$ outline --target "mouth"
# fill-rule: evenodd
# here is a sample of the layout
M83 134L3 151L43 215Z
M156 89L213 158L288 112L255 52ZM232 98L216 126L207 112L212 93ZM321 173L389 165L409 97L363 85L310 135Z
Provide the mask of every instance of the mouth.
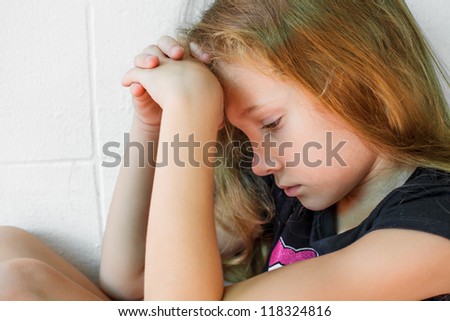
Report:
M289 186L278 185L279 188L284 190L285 194L289 197L294 197L298 196L301 185L297 185Z

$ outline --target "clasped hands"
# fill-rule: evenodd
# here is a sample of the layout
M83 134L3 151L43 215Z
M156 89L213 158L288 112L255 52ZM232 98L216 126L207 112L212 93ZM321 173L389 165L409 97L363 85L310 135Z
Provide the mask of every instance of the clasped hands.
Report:
M200 108L212 105L207 102L219 98L222 102L217 108L221 108L219 119L205 119L205 121L217 121L219 129L223 124L223 95L222 88L218 80L206 65L211 60L207 54L201 52L195 44L189 45L192 56L185 54L184 50L176 40L168 36L163 36L158 40L157 44L148 46L134 58L134 67L125 74L122 80L122 86L129 87L132 95L135 112L135 118L146 131L158 134L161 123L162 112L167 108Z

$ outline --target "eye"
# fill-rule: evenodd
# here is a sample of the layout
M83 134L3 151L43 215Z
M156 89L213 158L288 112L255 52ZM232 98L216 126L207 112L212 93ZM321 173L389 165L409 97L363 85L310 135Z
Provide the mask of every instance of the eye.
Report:
M281 117L277 119L277 120L262 126L262 129L267 129L272 130L277 128L281 120Z

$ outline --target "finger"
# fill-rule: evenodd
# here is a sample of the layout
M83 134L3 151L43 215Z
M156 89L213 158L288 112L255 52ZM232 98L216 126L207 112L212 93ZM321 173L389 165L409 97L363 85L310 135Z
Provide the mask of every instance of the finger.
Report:
M183 58L184 51L182 47L179 43L178 41L171 37L166 35L167 36L163 36L158 40L157 45L164 54L172 59L178 60Z
M166 56L162 50L156 45L151 45L144 48L144 50L142 52L147 54L159 57L161 60L161 58L165 58Z
M145 80L146 73L146 69L134 68L130 70L122 77L121 84L126 87L130 86L134 83L142 83L143 80Z
M209 54L204 52L200 49L199 45L193 42L192 41L189 45L190 49L192 55L204 63L207 64L211 63L212 58Z
M158 56L150 55L152 54L142 53L135 57L134 62L135 67L147 69L151 69L156 67L160 64L159 58Z
M133 83L130 87L130 92L135 98L139 100L141 98L147 93L145 89L141 84L137 83Z
M153 100L149 94L141 84L137 83L133 83L130 87L130 91L133 96L135 104L135 107L139 108L139 106L143 107L144 106L148 106L151 102L152 104Z

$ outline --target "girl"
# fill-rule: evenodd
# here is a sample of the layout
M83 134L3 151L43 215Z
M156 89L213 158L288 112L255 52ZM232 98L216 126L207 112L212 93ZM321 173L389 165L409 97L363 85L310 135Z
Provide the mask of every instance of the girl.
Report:
M120 177L114 205L123 209L112 212L110 226L131 226L127 233L109 230L105 239L105 254L102 269L103 283L110 293L122 293L147 299L304 300L368 300L448 298L445 294L450 292L450 117L434 68L441 70L403 1L273 1L217 0L205 14L199 23L186 33L186 41L200 47L197 57L210 60L210 68L222 84L226 120L243 131L252 143L253 171L260 176L267 176L276 204L275 218L265 227L272 230L273 241L265 268L267 272L229 286L223 286L213 218L212 171L204 164L181 168L173 162L164 168L157 168L155 175L145 172L146 184L137 185L130 175ZM153 45L135 59L137 67L125 75L123 84L130 87L137 100L136 139L159 139L158 152L179 133L187 140L188 133L194 133L200 145L215 137L215 129L220 121L222 93L215 79L188 59L175 61L167 57L180 58L183 52L165 37L157 47ZM142 223L148 203L139 210L143 215L130 224L130 218L121 216L131 195L150 195L149 186L153 186L147 234ZM120 262L116 252L136 254L135 261ZM146 236L146 245L137 251L132 244L143 243ZM152 113L163 108L161 121ZM198 160L205 156L199 149L193 156ZM136 243L126 241L136 237L136 230L141 230ZM259 236L260 232L244 231ZM185 152L182 160L190 158Z
M186 43L193 43L194 55L209 64L209 68L191 59L172 39L165 37L136 57L136 67L124 76L123 85L131 87L136 111L130 136L145 147L145 166L140 167L138 149L131 149L130 166L121 168L106 228L100 277L103 289L113 298L129 299L296 300L414 300L432 298L447 299L450 292L450 117L434 68L438 65L403 1L277 1L217 0L194 27L186 33ZM221 167L214 169L210 162L211 150L202 147L215 140L225 114L225 128L219 132L220 141L242 139L238 127L251 141L252 169L264 182L245 170L236 170L240 160L233 157L237 150L228 151ZM70 279L64 289L78 288L79 298L104 298L88 283L62 267L46 283ZM224 287L221 255L226 258L224 269L232 272L234 284ZM264 256L266 273L249 277ZM193 148L172 148L181 142L193 142ZM41 275L51 275L47 263ZM247 159L247 148L243 149L240 158ZM272 196L274 203L274 216L270 216ZM34 286L34 294L46 291ZM268 234L271 243L265 256ZM39 283L34 276L29 284ZM270 188L270 198L263 184ZM48 262L49 254L41 257Z

